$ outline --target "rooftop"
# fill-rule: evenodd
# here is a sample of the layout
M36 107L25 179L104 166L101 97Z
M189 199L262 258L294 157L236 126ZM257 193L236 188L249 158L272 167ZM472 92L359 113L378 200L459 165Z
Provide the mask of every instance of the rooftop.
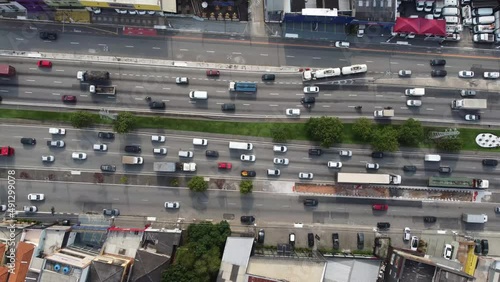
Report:
M280 279L292 282L300 282L304 281L313 282L319 282L323 281L323 274L327 263L305 259L287 258L261 257L252 257L249 263L246 271L248 274Z
M127 266L130 262L130 260L115 257L111 256L97 256L92 262L89 275L88 282L121 282L125 274Z
M62 249L58 252L53 254L46 257L46 260L63 264L68 265L82 269L89 265L95 257L87 254L68 249Z
M162 274L169 264L170 260L170 257L165 255L151 253L143 250L138 250L136 253L135 262L133 265L130 276L130 282L142 282L161 281Z
M350 258L333 258L328 260L325 275L325 281L347 282L350 281L375 281L374 277L377 277L381 260L354 259Z
M138 249L141 243L144 232L135 231L117 230L109 230L106 241L103 249L103 253L114 254L130 257L132 258L135 257L137 249Z
M143 240L141 244L142 249L150 252L172 256L174 251L180 244L182 234L181 230L151 231L147 230L144 234Z
M393 22L396 18L396 0L353 0L354 6L354 16L359 20L373 21L386 22Z

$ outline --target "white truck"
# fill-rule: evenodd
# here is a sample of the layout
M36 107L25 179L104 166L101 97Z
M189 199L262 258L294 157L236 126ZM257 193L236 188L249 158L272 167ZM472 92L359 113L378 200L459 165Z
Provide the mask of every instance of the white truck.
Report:
M122 156L122 163L124 164L128 164L132 165L137 164L143 164L143 159L142 157L130 156Z
M341 69L339 68L328 68L330 69L311 70L307 70L303 72L303 81L308 81L325 78L339 76L341 75Z
M410 88L405 90L405 95L408 96L424 96L425 94L425 88Z
M338 172L337 175L337 183L342 183L365 184L392 184L396 185L401 184L402 179L400 175L390 174L382 174L360 173L346 173Z
M229 142L229 149L246 150L250 151L251 150L253 149L253 145L252 143L242 142Z
M474 34L473 37L473 41L477 43L491 43L495 42L495 36L494 34L486 33L481 33L477 34Z
M454 109L486 109L487 107L487 100L485 99L462 99L460 100L453 100L451 104L451 108Z
M109 72L105 71L78 71L77 74L77 79L83 82L86 81L107 81L111 78Z
M374 111L374 118L389 118L394 116L394 110L392 109L386 109L382 110L378 110Z
M472 223L483 224L487 222L488 220L488 216L485 214L470 214L464 213L462 216L462 220L467 223Z
M116 93L116 87L114 86L110 86L94 85L90 85L89 88L89 90L91 94L106 95L115 95Z
M175 172L179 171L186 172L195 172L196 170L196 163L192 163L172 162L154 162L153 167L154 171L157 172Z

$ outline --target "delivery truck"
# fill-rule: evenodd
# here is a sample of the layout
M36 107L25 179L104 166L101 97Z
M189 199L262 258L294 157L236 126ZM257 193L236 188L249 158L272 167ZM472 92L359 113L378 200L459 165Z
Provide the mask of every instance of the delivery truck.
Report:
M484 189L488 189L489 185L489 180L478 179L463 177L429 177L429 187L433 187L456 188L465 188Z
M486 223L488 220L488 216L484 214L472 214L464 213L462 216L462 220L467 223L471 223L482 224Z
M0 77L10 77L15 76L16 72L16 70L14 67L7 64L0 64Z
M192 163L172 162L154 162L153 168L155 172L192 172L196 171L196 163Z
M257 85L256 83L248 82L230 82L229 85L229 90L235 92L256 92L257 90Z
M392 109L386 109L382 110L378 110L374 111L374 118L389 118L394 116L394 110Z
M115 95L116 93L116 87L114 86L110 86L94 85L90 85L89 89L91 94L104 95Z
M124 164L128 164L132 165L137 164L143 164L143 159L142 157L130 156L122 156L122 163Z
M454 109L476 110L481 109L486 109L487 107L487 100L485 99L461 99L459 100L453 100L451 104L451 108Z
M250 151L251 150L253 149L253 145L252 143L242 142L229 142L229 149L246 150Z
M83 82L88 81L107 81L111 78L109 72L105 71L78 71L77 74L77 79Z

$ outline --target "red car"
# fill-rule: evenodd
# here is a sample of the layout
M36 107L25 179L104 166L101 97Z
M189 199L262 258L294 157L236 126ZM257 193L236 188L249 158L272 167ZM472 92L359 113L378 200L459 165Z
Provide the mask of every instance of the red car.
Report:
M38 60L37 66L41 68L51 68L52 66L52 62L47 60L40 60L39 62Z
M232 164L228 162L222 162L218 163L218 168L221 169L230 169L232 168Z
M215 69L209 69L211 70L207 70L206 73L207 76L216 77L220 76L220 71L219 71Z
M76 96L70 95L64 95L62 96L62 100L63 102L72 103L76 103L77 99Z
M388 205L386 204L374 204L372 207L373 210L383 211L387 211L388 209Z

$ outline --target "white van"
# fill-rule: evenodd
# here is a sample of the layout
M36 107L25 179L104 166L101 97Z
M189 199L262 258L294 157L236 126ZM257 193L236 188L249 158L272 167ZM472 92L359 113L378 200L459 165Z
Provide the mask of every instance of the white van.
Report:
M447 24L459 24L460 22L460 21L459 17L453 16L445 16L444 18Z
M229 149L247 150L249 150L249 151L253 149L253 145L252 143L240 142L229 142Z
M187 158L192 158L194 154L192 151L188 151L181 150L178 152L178 156L180 157Z
M475 8L477 9L473 9L471 14L472 14L473 17L486 16L494 15L493 14L493 8Z
M199 91L195 90L197 91L191 91L189 94L189 98L195 100L206 100L208 99L208 95L207 91Z
M440 162L441 158L441 156L437 154L426 154L424 160L428 162Z
M208 141L207 139L193 138L193 145L203 146L207 146L208 145Z
M425 88L413 88L409 89L406 89L405 91L405 95L408 96L424 96L425 94Z
M477 25L482 24L480 25L487 24L491 24L495 22L495 17L493 16L483 16L481 17L477 17L473 18L472 23L475 25Z
M442 10L441 15L444 16L459 16L460 14L460 10L456 7L444 7Z

